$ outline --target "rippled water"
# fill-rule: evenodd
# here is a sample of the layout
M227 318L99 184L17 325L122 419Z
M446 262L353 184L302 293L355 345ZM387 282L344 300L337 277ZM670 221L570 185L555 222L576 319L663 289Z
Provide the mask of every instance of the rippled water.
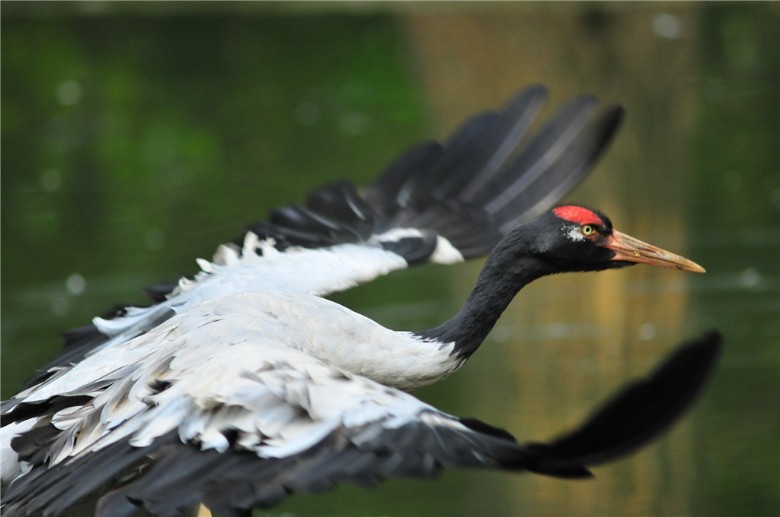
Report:
M773 4L589 4L354 8L340 5L325 13L246 6L57 7L52 10L3 4L2 385L4 398L58 349L57 333L85 323L117 302L141 303L139 287L193 272L195 256L208 256L219 242L235 237L243 224L261 218L268 208L301 199L310 187L340 176L365 184L395 154L414 141L444 134L472 111L500 105L514 90L533 82L549 83L555 105L584 90L627 107L627 123L598 169L569 199L604 208L621 231L686 255L709 269L705 276L644 268L542 279L522 292L479 353L453 378L417 393L452 414L476 417L529 440L550 438L570 427L626 380L645 373L677 343L715 326L726 336L726 350L716 378L694 412L662 440L625 460L598 468L595 481L573 482L495 473L447 472L440 481L392 480L375 491L346 487L325 495L296 497L270 513L310 515L774 515L780 512L780 422L775 394L780 390L780 121L778 11ZM394 328L426 328L449 316L466 296L480 265L420 268L336 296L338 300Z

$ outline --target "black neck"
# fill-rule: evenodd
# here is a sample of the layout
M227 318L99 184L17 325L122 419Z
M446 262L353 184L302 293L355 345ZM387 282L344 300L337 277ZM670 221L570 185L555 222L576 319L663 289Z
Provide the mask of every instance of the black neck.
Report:
M528 246L518 245L517 239L507 238L498 245L488 258L473 290L459 312L440 326L417 334L421 337L447 343L455 342L454 352L465 359L469 357L482 343L503 312L522 287L542 276L556 272L556 268L529 254L517 255L516 249L528 249Z

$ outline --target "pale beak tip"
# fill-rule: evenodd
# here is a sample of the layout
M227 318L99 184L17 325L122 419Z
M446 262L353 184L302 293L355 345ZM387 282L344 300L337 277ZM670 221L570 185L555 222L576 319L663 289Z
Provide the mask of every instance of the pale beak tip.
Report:
M693 263L693 265L690 271L696 273L706 273L706 269L699 265L700 264Z
M698 264L686 258L680 257L678 262L673 266L677 269L688 272L697 273L706 273L705 268Z

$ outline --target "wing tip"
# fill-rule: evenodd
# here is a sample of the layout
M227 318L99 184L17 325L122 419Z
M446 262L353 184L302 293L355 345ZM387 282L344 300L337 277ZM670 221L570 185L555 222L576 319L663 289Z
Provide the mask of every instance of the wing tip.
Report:
M639 449L665 433L691 408L711 379L723 350L723 337L718 330L710 330L698 337L681 344L662 361L647 377L620 390L613 398L593 412L586 422L574 430L547 444L528 444L528 470L536 473L558 477L570 477L569 472L615 460Z

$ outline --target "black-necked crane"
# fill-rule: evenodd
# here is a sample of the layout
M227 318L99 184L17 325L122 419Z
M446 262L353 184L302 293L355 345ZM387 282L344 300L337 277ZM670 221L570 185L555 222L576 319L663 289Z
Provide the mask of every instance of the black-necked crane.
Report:
M588 467L626 454L666 430L700 392L716 361L721 338L714 332L677 350L650 377L623 390L577 429L547 444L520 444L507 432L472 419L459 419L422 402L405 392L451 375L475 352L520 288L541 276L570 271L600 271L640 263L699 272L704 270L691 261L618 232L604 214L578 205L552 206L586 174L613 136L623 112L613 106L596 115L596 99L585 95L568 103L530 139L526 137L547 93L538 86L521 91L502 111L479 114L461 127L446 145L427 143L415 147L390 165L375 183L361 190L344 181L316 189L304 204L272 211L267 222L252 225L239 242L220 246L212 261L201 260L198 275L150 291L156 303L146 308L132 307L68 334L65 350L2 406L3 441L4 510L10 514L58 514L82 499L101 494L95 510L101 516L132 515L141 510L166 516L201 503L226 516L248 515L252 508L270 506L296 492L319 492L343 482L371 485L388 476L433 476L444 467L475 467L525 471L560 477L588 477ZM460 311L436 328L414 332L393 331L324 297L418 263L454 263L490 253L473 290Z

